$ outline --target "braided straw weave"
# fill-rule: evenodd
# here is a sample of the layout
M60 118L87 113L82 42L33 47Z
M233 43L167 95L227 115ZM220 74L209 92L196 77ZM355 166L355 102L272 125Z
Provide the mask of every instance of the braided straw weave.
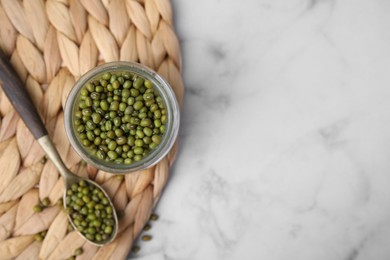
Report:
M0 47L8 57L27 88L44 121L49 133L66 165L73 171L81 176L88 177L102 184L113 200L117 210L123 213L120 223L118 236L114 242L103 247L97 247L85 241L74 231L67 231L68 222L65 213L54 203L61 198L64 186L61 178L51 162L43 159L43 152L0 89L0 259L66 259L72 256L76 248L83 247L84 253L76 259L125 259L134 240L143 228L159 198L168 178L169 168L175 158L176 144L169 155L153 168L127 175L121 179L85 164L70 146L64 130L63 109L67 95L79 76L101 63L119 60L140 62L155 70L170 82L180 103L183 97L184 88L181 76L181 61L179 43L172 27L172 9L169 0L0 0ZM45 197L49 198L53 205L38 213L34 213L32 207ZM47 234L42 242L34 241L34 234L47 230Z

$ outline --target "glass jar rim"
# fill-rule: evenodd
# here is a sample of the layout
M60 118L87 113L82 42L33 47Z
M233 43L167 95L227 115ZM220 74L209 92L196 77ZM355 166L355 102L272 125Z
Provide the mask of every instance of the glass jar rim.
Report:
M180 123L180 117L179 106L173 90L167 81L161 76L151 69L139 63L120 61L115 61L99 65L90 70L80 77L75 83L67 98L64 110L65 130L71 145L84 160L97 168L107 172L120 174L133 172L145 169L153 166L166 156L171 149L177 137ZM161 143L140 161L129 164L107 162L99 159L80 143L73 125L74 111L81 88L87 83L106 72L115 72L113 71L128 72L133 73L152 81L154 88L158 91L166 106L168 118L166 126L166 130L162 138Z

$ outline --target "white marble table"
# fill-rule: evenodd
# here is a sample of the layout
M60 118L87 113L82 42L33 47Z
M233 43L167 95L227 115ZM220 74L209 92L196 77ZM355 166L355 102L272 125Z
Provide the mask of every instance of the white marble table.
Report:
M133 258L147 260L250 260L254 259L279 260L390 260L390 2L385 0L248 0L244 1L222 0L173 0L176 27L182 47L186 92L182 117L180 154L173 169L170 181L156 210L160 217L149 233L154 237L150 242L138 242L142 250Z

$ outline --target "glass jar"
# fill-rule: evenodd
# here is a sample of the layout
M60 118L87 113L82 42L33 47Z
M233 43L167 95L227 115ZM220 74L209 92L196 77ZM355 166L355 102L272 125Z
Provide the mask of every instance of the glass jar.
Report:
M64 110L65 130L72 146L79 155L88 163L99 169L112 173L119 173L123 174L141 170L152 166L158 163L161 159L165 157L172 147L176 139L178 133L180 117L178 102L172 89L166 80L149 68L138 63L128 62L121 62L117 61L103 64L96 67L86 73L78 80L68 96ZM151 81L154 89L158 92L162 99L167 111L167 116L166 129L161 138L161 142L139 161L135 161L130 164L112 162L97 158L88 147L83 146L76 132L74 123L75 119L75 114L80 98L80 91L87 83L100 78L105 72L128 72L134 75L137 75Z

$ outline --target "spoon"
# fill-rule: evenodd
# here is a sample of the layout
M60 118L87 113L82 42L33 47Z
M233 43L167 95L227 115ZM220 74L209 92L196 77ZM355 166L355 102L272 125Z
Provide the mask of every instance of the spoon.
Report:
M100 189L109 202L109 206L114 207L108 195L101 186L91 180L79 177L70 171L65 165L48 135L47 131L31 99L21 81L3 53L0 50L0 83L1 81L5 93L16 110L37 141L43 149L47 156L53 163L63 178L65 183L65 188L63 196L64 207L67 208L66 201L67 192L71 187L72 184L77 183L83 180L91 185ZM104 245L113 241L116 236L118 228L118 218L114 209L112 213L114 222L113 229L110 236L106 240L98 242L87 239L77 228L70 215L68 213L68 218L75 230L88 241L98 246Z

